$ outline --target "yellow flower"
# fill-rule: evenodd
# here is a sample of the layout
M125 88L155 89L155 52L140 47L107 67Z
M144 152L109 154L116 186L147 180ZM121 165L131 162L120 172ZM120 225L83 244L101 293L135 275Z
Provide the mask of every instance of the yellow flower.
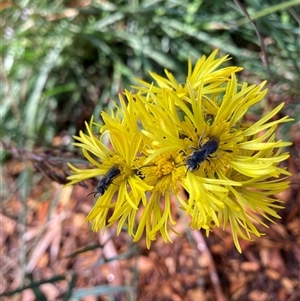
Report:
M86 219L93 223L93 230L97 231L118 223L117 232L120 233L122 227L126 226L129 233L137 242L145 232L147 248L159 233L165 241L171 241L169 233L176 222L171 210L171 199L176 196L181 210L185 211L190 220L190 226L194 229L206 229L207 236L213 228L231 226L234 243L240 252L239 238L250 240L252 235L261 236L257 228L258 223L267 226L261 218L272 221L272 217L278 218L276 209L281 208L280 203L273 195L288 188L288 183L284 177L290 175L285 169L280 167L280 163L288 158L289 154L282 151L291 143L275 140L276 126L292 120L287 117L272 121L273 117L282 109L283 103L255 123L245 122L244 117L250 107L261 101L267 92L263 89L265 82L259 85L250 85L238 82L235 74L243 68L235 67L218 68L228 60L228 56L217 59L215 50L208 58L202 56L193 69L190 60L186 82L179 84L172 74L165 70L167 79L150 72L158 85L138 80L142 87L134 87L139 91L134 94L125 90L124 96L120 96L120 107L110 114L103 112L102 116L105 124L100 128L101 138L95 137L92 132L93 118L87 128L89 134L80 134L75 145L82 148L83 154L95 168L82 170L70 165L74 175L69 177L69 185L96 176L102 176L96 191L101 194ZM107 135L113 150L104 145L102 140ZM179 195L181 185L189 195L185 198ZM109 211L112 211L109 220L107 216Z
M87 127L88 135L80 131L80 136L74 138L80 142L73 145L81 147L84 155L95 168L91 169L79 169L69 164L73 173L75 173L68 178L71 182L66 185L71 185L89 178L98 176L103 177L114 167L118 167L119 173L109 184L103 195L99 195L96 202L86 220L92 222L92 228L94 231L105 230L106 227L110 226L116 222L118 222L117 232L120 233L123 225L127 226L129 235L134 235L136 224L135 215L142 201L146 205L146 191L150 191L152 187L148 185L139 177L137 173L139 166L136 165L136 159L140 146L142 135L141 133L134 133L128 132L128 127L121 124L119 116L113 116L103 113L102 115L105 122L103 127L93 122L93 117ZM108 133L109 139L112 145L113 150L109 150L100 139L93 135L92 130L92 125L95 125ZM107 220L109 210L113 211L112 216ZM114 196L118 191L118 196L116 201L114 201Z
M277 179L276 185L272 184L272 177L277 178L283 175L290 175L285 170L279 167L279 163L287 159L289 153L282 153L283 148L290 145L290 143L275 140L275 129L280 123L292 121L287 117L274 121L269 120L279 112L284 104L280 105L256 123L246 124L243 119L246 112L253 105L262 100L267 91L262 89L265 83L248 86L247 83L239 84L234 73L223 84L224 90L220 95L209 98L211 91L206 91L207 95L203 96L203 86L199 85L195 90L189 80L184 88L188 93L184 96L178 96L177 92L168 88L154 89L150 84L148 94L145 98L140 92L134 96L136 111L143 111L143 115L148 117L140 120L143 127L143 132L150 140L147 158L141 168L145 181L154 187L153 191L159 199L164 200L166 194L176 194L181 206L191 218L190 226L194 229L206 229L208 233L215 226L225 226L230 223L235 244L239 251L238 235L245 239L250 239L250 233L260 236L253 222L253 218L258 214L271 220L268 215L279 217L273 208L281 208L271 196L287 188L288 182L284 179ZM189 194L189 198L185 201L178 193L178 184L182 185ZM205 154L205 148L210 148L213 142L217 149L211 153ZM193 158L198 158L200 164L189 165Z

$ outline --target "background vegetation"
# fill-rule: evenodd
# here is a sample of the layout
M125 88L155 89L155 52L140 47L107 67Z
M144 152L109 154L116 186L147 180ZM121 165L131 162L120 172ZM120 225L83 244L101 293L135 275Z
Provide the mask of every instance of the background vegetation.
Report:
M38 301L46 296L38 288L46 277L51 284L63 279L68 283L57 298L78 300L91 292L83 289L79 292L75 279L79 275L74 273L68 279L67 272L36 275L28 267L28 261L47 231L43 229L30 243L24 238L28 225L34 226L36 210L41 203L48 203L45 215L47 222L54 218L51 214L60 208L58 187L54 192L50 179L63 183L68 172L66 165L68 161L83 163L76 155L71 144L73 135L84 129L84 124L93 114L100 123L100 112L112 108L112 100L118 101L118 93L134 84L134 77L149 79L148 70L162 74L165 67L178 78L184 80L188 58L195 60L204 54L208 55L217 47L220 55L230 54L233 58L230 63L244 67L241 77L249 82L258 83L265 79L269 81L269 94L263 103L252 112L251 118L256 120L281 102L287 102L283 113L292 116L296 122L283 125L278 133L278 137L295 142L290 154L296 156L299 149L299 83L300 77L299 54L300 14L299 1L255 0L245 0L242 7L233 1L178 0L154 1L94 1L90 0L48 1L21 0L12 2L4 0L1 4L1 106L0 115L2 123L0 137L3 143L1 158L3 163L1 192L3 221L11 220L16 222L16 258L17 266L24 276L15 286L11 277L3 281L1 292L23 292L24 287L31 287ZM12 246L5 235L2 252L8 258L13 257L11 251ZM112 288L88 284L95 288L94 295L110 294ZM116 292L127 292L129 287L121 286L112 290L116 299ZM247 10L257 27L256 29L249 20L243 8ZM136 291L138 284L136 279L130 289ZM41 191L37 188L42 182L45 189ZM48 180L42 177L41 171L48 175ZM129 298L135 299L135 293L131 293ZM28 201L35 197L34 205ZM96 237L90 237L89 245ZM18 160L13 159L12 154L16 155Z

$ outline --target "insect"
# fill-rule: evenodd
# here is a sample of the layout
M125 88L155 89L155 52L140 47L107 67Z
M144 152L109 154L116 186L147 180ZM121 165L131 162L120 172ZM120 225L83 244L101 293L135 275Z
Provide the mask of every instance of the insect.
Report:
M111 183L112 183L113 179L117 177L121 172L118 166L116 165L114 165L114 166L110 168L106 174L101 178L95 191L92 192L87 195L88 196L92 194L94 194L94 198L98 193L100 196L103 195L108 188Z
M208 158L211 158L211 154L215 153L218 149L220 141L218 137L214 137L209 140L204 144L201 147L201 142L203 134L202 135L199 140L198 145L199 149L195 150L187 159L186 163L188 170L193 171L197 170L200 166L205 160L209 161Z

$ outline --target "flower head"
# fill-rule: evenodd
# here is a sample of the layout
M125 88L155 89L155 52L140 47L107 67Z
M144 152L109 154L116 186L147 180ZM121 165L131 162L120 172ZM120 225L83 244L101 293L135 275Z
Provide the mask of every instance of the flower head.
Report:
M102 230L118 221L118 234L124 224L127 226L129 235L133 235L135 227L135 215L141 202L146 203L146 191L150 191L152 187L146 184L137 174L138 166L136 162L136 158L141 143L142 133L130 133L127 126L122 125L119 118L103 113L102 115L105 122L103 127L93 122L93 117L87 128L88 135L81 132L79 137L74 138L80 142L74 143L75 146L81 147L84 155L95 168L91 169L79 169L70 164L71 169L74 174L69 177L70 182L69 185L94 177L101 176L105 178L113 168L117 168L118 172L115 178L110 180L103 194L98 196L96 203L86 219L92 223L92 229L95 231ZM102 132L107 132L113 150L108 149L101 140L93 135L92 130L93 125L101 128ZM109 210L113 210L113 214L107 219ZM117 201L114 201L114 195L118 192Z
M169 232L176 222L171 210L172 196L176 196L181 210L185 211L190 220L190 226L194 229L206 229L207 235L215 227L231 226L234 242L240 252L238 237L250 240L252 235L261 236L256 227L257 223L267 225L261 220L261 216L272 222L272 217L278 217L276 210L281 206L273 195L288 188L288 182L282 177L290 174L278 164L290 156L282 150L291 143L275 140L275 130L279 124L291 121L287 116L277 120L271 120L282 109L283 103L253 124L245 122L244 117L249 108L263 99L267 91L263 89L265 82L258 85L250 85L238 82L236 75L242 68L236 67L219 68L221 64L228 60L228 56L216 60L216 50L207 58L202 56L193 69L190 61L186 82L179 84L171 73L165 70L167 78L151 73L158 86L138 80L142 85L135 94L125 91L126 102L120 97L121 108L117 108L117 115L102 113L105 124L101 130L102 135L108 134L113 150L109 150L100 140L92 135L91 124L88 128L88 135L81 133L76 145L82 148L85 156L97 168L81 171L71 166L75 174L70 177L71 184L99 174L112 175L115 168L120 171L113 181L115 185L110 185L104 195L99 197L87 219L93 222L93 230L99 230L118 222L118 233L125 223L128 228L128 232L137 242L145 232L148 248L159 232L165 241L170 240ZM179 194L181 186L189 193L186 199ZM113 211L107 223L106 217L109 210ZM117 200L113 202L113 195L118 192ZM139 221L135 218L139 211Z

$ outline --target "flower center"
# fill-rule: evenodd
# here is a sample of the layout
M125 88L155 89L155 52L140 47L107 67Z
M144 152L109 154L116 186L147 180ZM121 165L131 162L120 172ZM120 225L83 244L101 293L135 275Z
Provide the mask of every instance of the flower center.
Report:
M156 166L156 173L157 178L160 178L169 174L175 169L175 159L170 156L164 156L166 155L159 157L157 161L155 162Z

